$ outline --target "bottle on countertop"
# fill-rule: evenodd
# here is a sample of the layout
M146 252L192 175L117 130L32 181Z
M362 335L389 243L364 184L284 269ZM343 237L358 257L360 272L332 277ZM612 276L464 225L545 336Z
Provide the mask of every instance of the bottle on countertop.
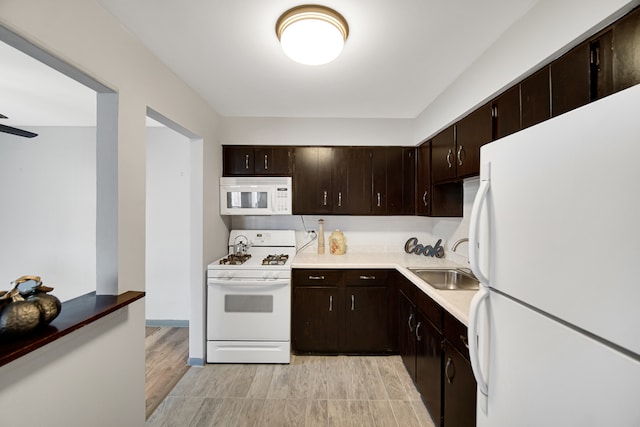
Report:
M324 228L324 221L325 220L321 219L317 222L319 222L319 227L317 239L318 239L318 254L323 254L325 253L325 249Z

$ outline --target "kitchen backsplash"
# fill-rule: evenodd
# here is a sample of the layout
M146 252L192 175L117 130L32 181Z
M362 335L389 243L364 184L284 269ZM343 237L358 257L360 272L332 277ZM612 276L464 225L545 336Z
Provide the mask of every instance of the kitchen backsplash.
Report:
M347 251L368 252L400 252L404 250L404 245L408 238L417 237L420 243L433 245L439 239L443 239L441 244L446 250L446 258L466 265L468 258L468 247L466 243L461 244L455 253L451 253L449 249L456 240L468 236L469 218L473 201L479 185L479 180L476 178L464 181L464 203L463 218L437 218L410 216L319 216L312 215L272 216L231 216L231 225L233 229L295 229L299 248L303 246L310 240L305 230L318 230L318 220L324 218L325 244L331 232L336 229L343 231L347 239ZM315 251L317 247L317 242L313 242L304 250Z

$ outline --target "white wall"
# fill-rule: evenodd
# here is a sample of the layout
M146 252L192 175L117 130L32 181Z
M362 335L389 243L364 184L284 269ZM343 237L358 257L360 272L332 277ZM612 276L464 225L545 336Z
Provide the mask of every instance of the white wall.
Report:
M414 145L413 136L413 120L401 119L364 119L294 118L225 118L222 137L222 144L239 145L243 144L256 145L334 145L409 146Z
M28 127L40 135L31 139L0 133L0 199L2 203L0 216L0 290L9 290L11 281L23 275L39 275L47 286L55 287L52 294L64 301L96 290L96 129L92 127Z
M55 427L81 426L104 427L124 426L131 427L144 427L145 415L145 391L144 386L145 368L144 329L140 327L144 320L144 300L138 300L122 309L65 336L0 368L0 407L5 408L0 420L1 426L24 427L40 426Z
M202 200L203 244L199 274L191 279L190 288L192 301L204 301L206 265L226 252L226 242L219 237L227 234L225 222L219 215L217 188L222 166L219 139L221 118L210 106L126 31L112 16L93 1L79 0L63 0L52 2L45 0L3 0L0 4L0 24L15 33L114 90L118 93L118 172L117 240L118 244L118 292L145 289L145 270L146 114L149 107L203 139L201 168L203 172L202 191L198 196ZM191 310L190 327L190 357L192 361L204 360L204 303L194 304L195 310ZM83 405L85 400L93 400L94 390L102 385L95 383L74 404ZM91 362L98 366L111 363L111 352L105 352ZM119 394L119 387L110 387L110 393ZM140 331L144 326L144 315L139 322ZM42 425L46 424L46 414L42 414ZM64 376L59 378L60 385L65 381Z
M147 176L146 247L146 319L160 321L188 321L190 313L189 299L190 215L190 140L167 127L147 127Z
M541 65L549 62L597 30L603 28L636 5L640 4L639 0L539 0L531 10L511 27L452 84L416 118L414 143L418 143L428 138L474 109L535 70Z

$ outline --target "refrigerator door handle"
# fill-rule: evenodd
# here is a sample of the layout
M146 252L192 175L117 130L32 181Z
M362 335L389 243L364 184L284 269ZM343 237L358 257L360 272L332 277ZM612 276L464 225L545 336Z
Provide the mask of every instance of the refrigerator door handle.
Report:
M483 169L484 175L481 181L479 189L475 198L471 213L469 235L469 261L473 272L482 283L488 286L490 283L489 276L481 270L479 257L480 255L479 240L481 212L482 208L486 203L488 193L490 186L490 163L483 164ZM484 247L488 248L486 242Z
M479 339L478 330L478 318L481 306L489 299L489 290L481 285L479 290L474 296L470 305L469 323L468 330L470 360L473 372L476 379L479 391L486 396L488 396L488 382L481 369L481 364L479 358L478 343ZM483 344L488 345L488 343Z

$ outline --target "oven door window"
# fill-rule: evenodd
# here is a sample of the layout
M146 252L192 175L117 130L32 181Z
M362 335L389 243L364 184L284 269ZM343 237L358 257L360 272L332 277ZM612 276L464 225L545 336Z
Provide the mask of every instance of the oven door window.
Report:
M266 209L268 206L268 191L227 191L227 208L258 209Z
M240 295L228 294L224 296L224 311L227 313L273 313L273 295Z

